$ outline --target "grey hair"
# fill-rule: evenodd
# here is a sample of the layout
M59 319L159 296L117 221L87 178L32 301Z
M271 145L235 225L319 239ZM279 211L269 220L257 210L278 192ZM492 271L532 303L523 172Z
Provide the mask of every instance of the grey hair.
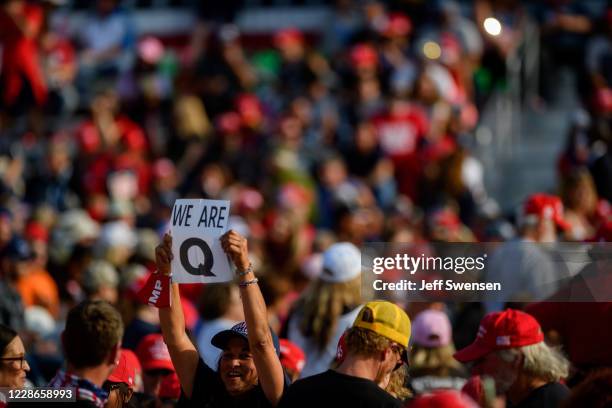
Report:
M513 361L520 355L524 356L522 369L524 373L530 376L550 382L558 381L563 378L568 378L570 363L558 349L549 346L544 342L534 344L513 349L501 350L497 352L500 357L507 362Z

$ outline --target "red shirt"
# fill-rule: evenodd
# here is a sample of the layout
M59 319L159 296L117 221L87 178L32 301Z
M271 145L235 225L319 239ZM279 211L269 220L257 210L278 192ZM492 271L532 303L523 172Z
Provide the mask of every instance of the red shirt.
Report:
M379 141L382 150L394 160L398 160L410 156L415 153L428 130L428 119L426 113L420 108L411 104L403 107L397 111L378 116L372 120L376 128Z
M37 41L44 21L43 9L37 5L26 3L23 8L19 17L23 20L28 29L33 33L29 36L25 35L15 21L4 9L0 9L0 43L2 43L2 97L5 103L13 104L21 92L24 85L24 78L29 82L37 104L41 105L45 103L47 98L47 88L39 61L39 53Z

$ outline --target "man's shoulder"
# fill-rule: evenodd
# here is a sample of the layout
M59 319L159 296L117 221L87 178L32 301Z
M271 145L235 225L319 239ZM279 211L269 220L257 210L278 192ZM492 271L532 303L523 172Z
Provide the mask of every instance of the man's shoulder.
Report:
M299 380L289 387L287 393L292 401L301 401L302 397L309 400L321 398L329 402L330 396L324 391L334 390L334 398L345 403L349 403L354 400L367 401L372 406L391 407L400 406L398 401L372 381L357 377L341 374L333 370L328 371Z

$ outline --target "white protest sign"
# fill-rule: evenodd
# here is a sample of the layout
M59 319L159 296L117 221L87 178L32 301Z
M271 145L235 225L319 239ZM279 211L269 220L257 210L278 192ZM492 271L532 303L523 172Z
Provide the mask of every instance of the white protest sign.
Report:
M172 247L173 259L171 265L173 276L173 282L182 283L202 283L225 282L233 280L233 276L228 259L221 246L219 238L226 232L230 213L230 202L226 200L180 199L175 201L170 221L170 228L172 236Z

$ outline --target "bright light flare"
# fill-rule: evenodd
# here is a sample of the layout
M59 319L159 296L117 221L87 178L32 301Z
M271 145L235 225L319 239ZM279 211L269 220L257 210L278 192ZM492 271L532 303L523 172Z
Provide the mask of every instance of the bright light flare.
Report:
M433 41L428 41L424 43L423 48L423 54L429 59L435 60L440 58L441 54L441 48L439 44Z
M498 36L502 33L502 28L501 23L497 19L493 17L490 17L485 19L483 25L485 30L489 35L494 36Z

